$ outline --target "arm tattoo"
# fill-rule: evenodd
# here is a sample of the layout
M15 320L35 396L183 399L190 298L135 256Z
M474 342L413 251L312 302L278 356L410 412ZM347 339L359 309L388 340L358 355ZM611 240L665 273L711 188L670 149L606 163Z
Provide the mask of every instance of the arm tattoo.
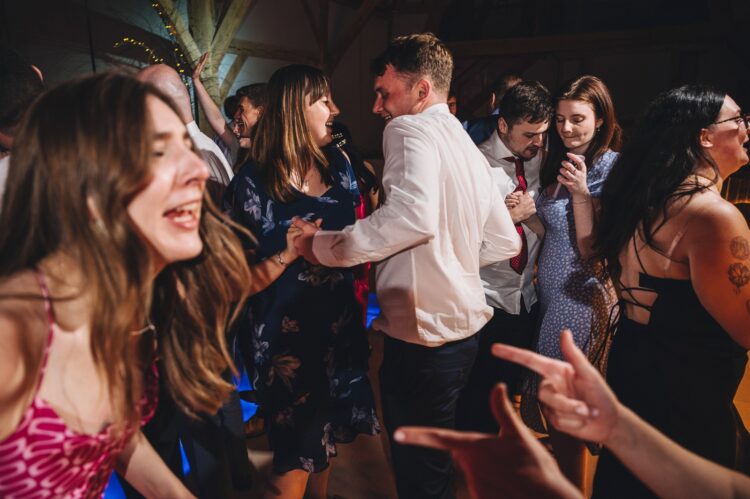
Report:
M745 237L737 236L730 241L730 250L734 258L741 260L745 260L750 258L750 245Z
M750 283L750 270L747 266L742 263L734 263L729 266L728 272L728 276L729 280L735 287L736 294L740 292L740 288Z

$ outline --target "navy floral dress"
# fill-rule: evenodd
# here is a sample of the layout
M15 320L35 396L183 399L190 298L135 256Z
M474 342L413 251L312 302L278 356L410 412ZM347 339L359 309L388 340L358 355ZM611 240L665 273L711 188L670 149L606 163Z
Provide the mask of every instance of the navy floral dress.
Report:
M250 298L237 333L251 336L250 351L243 354L252 356L252 365L248 366L266 420L270 445L274 453L273 467L276 474L296 469L318 472L328 467L329 457L336 455L336 443L350 442L360 433L375 435L380 429L375 413L373 394L367 377L369 350L360 307L354 292L354 278L351 269L317 266L298 258L265 290ZM243 166L228 187L225 196L225 207L233 219L249 229L257 239L256 257L258 261L271 257L285 248L287 231L295 215L311 222L322 217L324 230L338 230L355 222L355 207L359 202L359 194L351 165L337 149L329 148L327 153L335 182L323 196L313 197L299 193L296 199L287 203L275 201L266 193L256 165L252 160Z

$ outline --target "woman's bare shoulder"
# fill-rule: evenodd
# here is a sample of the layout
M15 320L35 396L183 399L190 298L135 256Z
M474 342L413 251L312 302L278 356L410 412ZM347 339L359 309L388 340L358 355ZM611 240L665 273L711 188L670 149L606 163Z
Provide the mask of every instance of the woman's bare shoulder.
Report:
M688 229L695 232L712 231L724 231L732 228L747 229L747 223L743 215L735 205L724 199L717 193L713 191L704 191L695 195L685 206L685 214L689 220Z

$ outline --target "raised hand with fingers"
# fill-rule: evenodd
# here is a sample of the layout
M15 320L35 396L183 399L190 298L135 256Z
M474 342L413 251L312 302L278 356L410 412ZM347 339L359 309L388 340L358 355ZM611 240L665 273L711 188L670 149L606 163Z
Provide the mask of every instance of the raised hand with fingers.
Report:
M493 413L501 428L499 436L437 428L415 427L402 427L396 430L393 439L402 444L416 445L449 451L466 476L468 487L472 497L478 499L543 497L548 498L582 498L580 492L564 478L554 459L523 424L508 399L506 385L500 384L491 393L490 402Z
M565 186L570 193L571 197L579 199L590 196L587 181L587 167L584 157L573 153L567 153L568 160L561 161L562 166L559 170L559 174L556 178L560 184Z
M544 377L539 389L538 398L542 404L545 416L557 429L580 439L606 444L616 425L621 406L601 375L589 362L585 356L576 346L570 331L566 330L561 333L561 350L567 362L549 358L530 351L501 344L492 345L492 353L497 357L520 364Z
M207 62L208 58L208 52L202 54L193 72L192 77L193 81L200 81L202 72Z

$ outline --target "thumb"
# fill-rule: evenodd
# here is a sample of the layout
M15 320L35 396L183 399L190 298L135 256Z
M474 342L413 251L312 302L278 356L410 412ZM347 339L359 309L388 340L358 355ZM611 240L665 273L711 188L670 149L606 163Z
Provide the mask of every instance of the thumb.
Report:
M490 403L493 414L500 427L500 434L503 436L515 436L519 434L523 425L519 418L508 397L507 390L507 386L503 383L499 383L492 391L490 397Z

